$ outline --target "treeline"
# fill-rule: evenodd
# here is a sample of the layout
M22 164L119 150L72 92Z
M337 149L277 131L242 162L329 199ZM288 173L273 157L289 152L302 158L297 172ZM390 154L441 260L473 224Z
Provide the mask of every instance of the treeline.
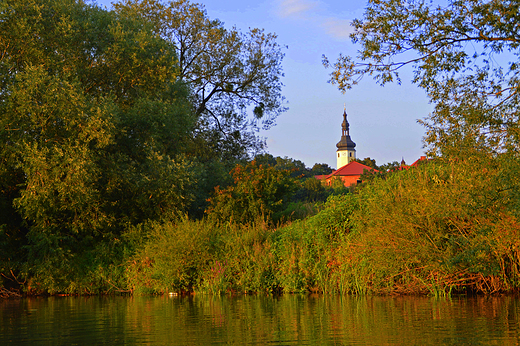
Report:
M96 293L128 289L128 273L136 252L149 244L151 235L148 224L175 225L180 218L223 220L245 223L262 218L270 226L315 213L329 195L346 193L344 186L324 187L311 177L332 172L328 165L318 164L309 170L301 161L264 154L264 140L255 136L259 128L269 129L285 109L281 86L283 52L274 34L251 28L247 33L225 28L219 20L209 18L202 5L180 0L167 3L151 0L129 0L114 4L114 10L109 11L80 0L6 0L0 4L0 216L0 287L34 293Z
M518 292L520 285L520 255L519 182L520 162L508 155L490 156L485 154L455 159L437 159L407 170L396 171L383 177L377 176L351 193L330 196L321 211L315 215L273 229L262 217L250 222L237 223L227 219L210 218L199 221L182 220L177 223L155 223L144 226L150 236L148 243L137 252L129 269L129 288L139 292L173 292L226 293L263 292L267 293L310 292L352 294L424 294L436 296L447 296L453 294L485 294Z
M216 185L225 186L231 182L229 172L236 164L249 161L252 154L263 149L263 141L254 135L259 127L269 128L284 109L280 78L283 53L274 35L255 28L244 34L235 29L226 29L220 21L208 18L203 6L180 0L165 5L157 1L124 1L108 11L80 0L7 0L0 3L0 267L3 285L39 291L99 292L120 284L125 272L125 262L145 238L133 238L134 229L145 222L171 220L185 214L201 218Z
M401 171L396 162L378 167L370 157L361 162L380 170L352 189L346 189L338 179L327 187L312 176L331 173L330 167L320 163L309 169L300 161L263 154L263 141L255 136L257 128L269 128L285 108L281 90L281 60L284 56L275 36L254 28L244 34L208 17L202 6L181 0L165 4L152 0L129 0L114 5L114 11L107 11L79 0L5 0L0 5L0 292L91 294L121 292L272 292L413 293L440 295L469 292L486 293L518 291L520 273L518 155L517 92L497 103L477 93L466 92L467 80L449 79L443 90L435 77L445 69L428 65L435 61L437 50L430 53L423 84L437 104L426 133L433 161ZM463 97L447 97L449 85L463 84ZM367 35L366 57L371 57L382 44L373 45ZM372 12L395 18L394 7ZM481 70L476 84L485 84L485 70ZM385 27L366 25L367 33ZM496 97L503 97L495 83Z

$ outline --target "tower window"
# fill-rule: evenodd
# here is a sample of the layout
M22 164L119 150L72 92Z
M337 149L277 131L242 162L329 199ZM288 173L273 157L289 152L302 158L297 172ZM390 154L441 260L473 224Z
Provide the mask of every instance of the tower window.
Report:
M340 155L338 152L338 157L339 159Z

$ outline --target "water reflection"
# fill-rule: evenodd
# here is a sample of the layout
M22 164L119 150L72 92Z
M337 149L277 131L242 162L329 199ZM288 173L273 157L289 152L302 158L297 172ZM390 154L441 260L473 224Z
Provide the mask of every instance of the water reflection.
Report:
M0 301L0 345L93 345L115 344L136 345L203 345L216 344L239 345L428 345L519 345L520 300L514 297L488 297L437 299L418 297L359 297L286 295L281 297L254 296L228 297L197 296L191 297L62 297L27 299Z

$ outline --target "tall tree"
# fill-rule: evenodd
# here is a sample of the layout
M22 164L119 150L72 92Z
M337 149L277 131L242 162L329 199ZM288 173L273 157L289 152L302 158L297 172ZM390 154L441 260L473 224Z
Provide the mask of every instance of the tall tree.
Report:
M479 147L497 151L509 150L517 152L520 148L519 106L520 98L519 52L520 36L520 4L516 1L492 0L450 0L443 4L422 0L370 0L363 18L352 22L355 30L351 37L354 43L359 43L361 48L356 58L341 55L333 65L324 57L324 65L335 67L330 79L344 91L352 87L365 75L372 75L381 85L399 79L399 71L407 65L412 65L414 72L413 81L426 90L435 107L434 111L423 123L427 128L426 143L436 152L451 152Z
M114 6L119 13L131 13L144 16L154 24L156 32L176 48L180 70L180 79L189 85L195 112L199 116L198 137L209 139L215 150L234 151L238 157L243 158L245 153L253 154L263 146L263 142L256 138L255 131L261 127L267 129L273 125L277 116L285 109L281 92L283 76L281 62L284 55L280 46L276 41L277 36L255 28L244 34L235 28L226 29L220 20L209 18L203 5L183 0L171 1L164 5L157 0L127 0Z
M0 253L1 273L17 273L32 278L48 290L75 290L100 288L92 283L96 279L107 285L106 281L92 277L101 261L106 260L104 270L118 261L117 248L121 249L126 230L144 221L162 218L167 213L186 210L190 197L190 166L180 158L196 120L190 111L187 91L177 80L178 73L175 52L169 44L154 34L148 23L102 10L78 0L5 0L0 5L0 163L0 200L8 209L0 214L0 247L10 251ZM13 258L21 259L14 264Z

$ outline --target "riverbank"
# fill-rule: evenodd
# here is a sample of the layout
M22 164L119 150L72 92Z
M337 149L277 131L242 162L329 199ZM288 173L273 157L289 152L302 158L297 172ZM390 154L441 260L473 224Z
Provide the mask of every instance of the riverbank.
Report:
M375 179L353 193L329 198L322 211L312 217L272 229L263 224L241 225L184 220L177 224L153 224L150 241L135 257L129 269L129 283L135 292L191 291L218 294L229 292L310 292L348 294L415 294L445 296L457 293L493 294L518 292L520 281L520 224L517 217L517 202L518 183L515 178L513 163L487 158L474 158L470 161L457 160L433 163L411 170L399 172L382 179Z
M26 293L64 293L85 294L127 292L134 294L162 294L188 292L211 294L242 293L284 293L313 292L327 294L414 294L440 296L464 293L487 294L518 292L520 285L520 223L518 218L519 184L517 180L518 162L500 157L474 157L467 160L440 160L413 169L375 178L349 194L331 196L316 215L274 227L262 219L255 223L241 224L206 218L199 220L184 218L166 222L152 222L131 228L121 241L127 248L115 248L124 260L97 269L54 290L34 279L25 285ZM103 291L89 290L94 280L97 287L106 287Z

